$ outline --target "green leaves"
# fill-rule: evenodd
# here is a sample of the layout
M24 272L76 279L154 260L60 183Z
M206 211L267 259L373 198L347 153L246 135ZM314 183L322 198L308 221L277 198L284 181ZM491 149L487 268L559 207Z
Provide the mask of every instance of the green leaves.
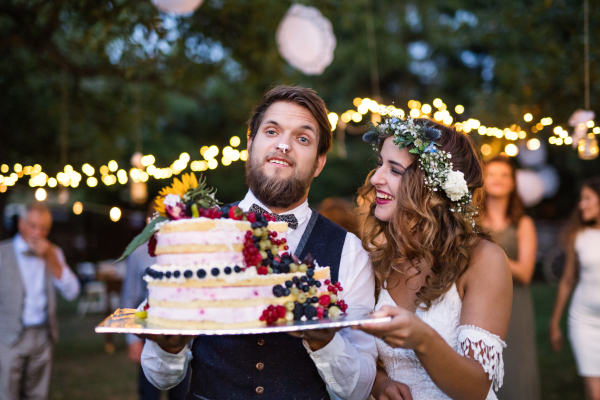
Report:
M156 225L161 222L169 220L165 217L159 216L146 225L143 231L132 240L132 241L127 247L124 252L119 258L116 262L118 262L124 259L132 253L136 249L150 239L150 237L154 234Z
M216 189L206 187L206 177L201 175L200 179L196 188L191 189L185 194L183 199L185 203L191 202L199 205L204 208L211 208L218 204L222 203L215 199Z

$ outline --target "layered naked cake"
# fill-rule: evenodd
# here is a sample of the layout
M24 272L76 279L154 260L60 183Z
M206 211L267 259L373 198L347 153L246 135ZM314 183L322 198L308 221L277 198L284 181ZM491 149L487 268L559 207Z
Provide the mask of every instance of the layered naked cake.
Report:
M183 176L183 183L177 180L172 188L165 188L157 200L159 215L133 243L138 243L149 237L149 253L156 256L156 264L146 269L144 279L148 284L148 298L143 310L135 315L146 317L151 325L185 329L212 329L253 327L261 324L336 316L348 306L338 297L342 289L339 283L331 284L329 267L320 267L310 255L301 261L290 256L286 238L287 222L276 222L271 214L245 213L236 206L217 207L213 193L192 176ZM176 189L190 185L183 194L171 193ZM124 255L130 253L135 246L130 245Z

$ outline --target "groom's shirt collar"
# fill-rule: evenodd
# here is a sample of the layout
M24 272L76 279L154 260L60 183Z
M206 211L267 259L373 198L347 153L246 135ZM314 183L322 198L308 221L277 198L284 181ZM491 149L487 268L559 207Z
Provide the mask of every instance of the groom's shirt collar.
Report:
M310 217L312 213L307 200L302 203L302 204L295 208L291 210L284 212L279 215L294 214L298 222L298 226L302 226ZM272 210L257 199L250 189L248 191L244 199L238 205L243 211L247 211L253 205L251 204L255 204L272 213Z

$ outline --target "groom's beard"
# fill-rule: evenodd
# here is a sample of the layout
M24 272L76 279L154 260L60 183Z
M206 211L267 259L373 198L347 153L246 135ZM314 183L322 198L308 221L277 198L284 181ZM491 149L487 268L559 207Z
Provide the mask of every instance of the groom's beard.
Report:
M295 160L291 159L280 154L269 154L260 160L253 157L251 153L246 164L246 183L256 198L269 208L286 208L301 200L306 194L312 182L317 166L316 159L314 165L307 173L303 174L298 170ZM268 158L274 156L283 158L288 162L293 170L293 174L287 178L281 178L278 169L272 176L268 176L263 172Z

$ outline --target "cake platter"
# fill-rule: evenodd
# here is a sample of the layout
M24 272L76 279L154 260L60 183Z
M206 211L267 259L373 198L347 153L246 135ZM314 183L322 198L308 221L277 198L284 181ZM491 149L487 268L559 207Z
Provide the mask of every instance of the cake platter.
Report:
M252 327L228 329L176 329L153 326L144 319L135 318L135 309L117 309L114 313L101 322L94 330L98 333L124 333L149 335L153 334L162 335L188 335L192 336L203 335L235 335L258 334L288 332L317 329L340 328L369 323L379 323L391 321L391 317L373 318L370 312L350 310L346 313L334 318L323 318L319 320L284 322L267 326L257 323L257 327Z

